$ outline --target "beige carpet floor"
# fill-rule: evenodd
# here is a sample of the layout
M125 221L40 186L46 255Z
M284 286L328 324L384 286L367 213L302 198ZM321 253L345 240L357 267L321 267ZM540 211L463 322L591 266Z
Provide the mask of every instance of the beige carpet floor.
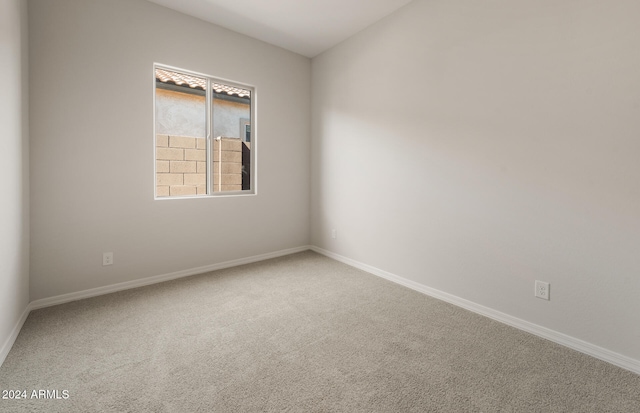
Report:
M0 389L26 390L30 397L33 390L67 390L68 399L0 400L0 412L220 412L271 411L308 412L640 412L640 376L563 347L397 285L311 252L303 253L38 310L31 313L0 371Z

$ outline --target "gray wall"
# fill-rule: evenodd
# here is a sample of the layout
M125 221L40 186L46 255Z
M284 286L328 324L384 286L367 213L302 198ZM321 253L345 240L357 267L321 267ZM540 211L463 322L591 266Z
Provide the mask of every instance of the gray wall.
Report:
M416 0L401 10L312 60L312 244L352 259L621 354L640 361L640 133L640 2L629 0L611 2L555 0L532 1ZM533 298L535 279L551 282L551 302ZM331 239L331 228L338 229L338 239Z
M0 365L6 355L11 334L17 325L29 301L29 177L28 114L28 70L26 1L18 0L3 0L0 4L0 79L2 79L2 91L0 95L0 125L2 129L0 140L0 175L3 181L0 198Z
M31 68L32 208L31 300L37 299L307 245L309 240L310 59L141 0L85 1L61 0L34 0L29 3ZM164 200L154 201L153 113L154 61L256 86L257 121L257 196ZM114 266L102 267L102 253L114 251Z

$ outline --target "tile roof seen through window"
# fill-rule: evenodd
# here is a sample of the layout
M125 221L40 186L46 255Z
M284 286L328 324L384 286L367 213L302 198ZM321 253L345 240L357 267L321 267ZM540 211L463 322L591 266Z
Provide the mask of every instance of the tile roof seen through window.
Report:
M181 86L187 86L194 89L204 90L206 86L206 79L198 77L157 68L155 71L156 80L165 83L169 83ZM250 98L251 92L247 90L214 82L212 82L212 88L215 93L224 93L231 96L246 97Z

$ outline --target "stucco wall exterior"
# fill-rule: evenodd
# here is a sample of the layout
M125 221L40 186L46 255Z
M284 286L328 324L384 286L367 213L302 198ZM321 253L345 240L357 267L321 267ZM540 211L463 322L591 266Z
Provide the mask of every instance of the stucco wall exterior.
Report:
M156 133L170 135L197 137L205 137L206 125L206 108L204 92L184 93L178 91L156 88ZM250 121L250 104L221 98L213 98L213 137L244 138L242 131L242 120Z

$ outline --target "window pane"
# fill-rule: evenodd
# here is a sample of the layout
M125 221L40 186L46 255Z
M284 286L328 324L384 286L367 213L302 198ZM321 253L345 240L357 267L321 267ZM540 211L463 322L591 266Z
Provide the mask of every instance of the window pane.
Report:
M155 72L156 78L155 103L156 125L156 196L160 197L189 196L207 194L207 150L206 141L207 119L206 91L207 79L163 69L157 68Z
M251 114L251 91L245 89L224 84L217 81L212 81L213 136L215 137L213 149L213 162L212 175L214 192L250 190L251 186L250 180L251 172L251 149L250 134Z

